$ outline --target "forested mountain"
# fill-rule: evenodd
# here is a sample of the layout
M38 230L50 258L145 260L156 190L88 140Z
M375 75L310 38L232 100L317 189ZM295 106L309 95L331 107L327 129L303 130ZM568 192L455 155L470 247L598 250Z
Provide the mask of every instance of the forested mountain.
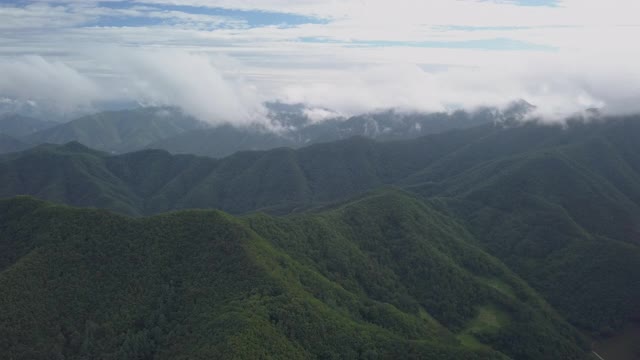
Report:
M278 263L292 259L340 286L342 290L366 295L368 299L385 303L411 316L419 307L471 349L479 341L513 359L527 358L514 347L523 339L492 335L464 336L475 316L502 325L523 319L558 332L539 349L563 348L563 357L549 357L538 354L532 358L570 358L584 345L562 324L562 319L594 337L614 334L640 317L640 152L640 118L628 117L590 123L570 122L566 128L514 123L490 124L408 140L380 142L360 137L293 150L284 148L267 151L240 152L222 160L150 150L114 156L75 143L42 146L0 157L0 198L26 194L71 205L101 207L136 216L189 208L217 208L237 215L260 211L289 216L246 215L238 221L276 250L287 253ZM527 298L516 296L522 304L514 307L539 306L533 313L546 319L532 320L492 297L480 299L433 285L428 291L443 291L440 304L435 298L425 299L427 289L415 288L426 275L412 272L439 261L435 257L452 258L456 269L433 271L464 279L465 286L484 294L482 279L469 280L468 275L493 273L498 277L487 284L510 295L517 285L495 269L508 269L534 289ZM419 201L395 192L358 198L369 190L393 185L413 194ZM532 336L526 343L538 343L537 330L517 326L506 333ZM430 245L424 248L411 242L431 233L419 224L448 230L427 237ZM134 220L108 215L127 223L143 224L167 217ZM475 262L454 256L476 251L482 259ZM315 309L307 308L306 315L326 319ZM407 294L414 305L406 307L399 294ZM375 348L378 353L401 356L389 350ZM330 252L333 248L344 250L349 257ZM473 304L459 305L455 299L468 299ZM362 255L371 256L373 264L358 258ZM373 279L390 279L379 284L367 283ZM539 293L554 309L537 300ZM436 244L445 238L447 250ZM456 284L458 280L449 277L444 283ZM282 274L283 270L273 268L270 274ZM301 344L301 351L317 354ZM55 208L79 214L84 211ZM350 198L348 205L335 205ZM386 277L390 270L399 277ZM404 239L394 248L394 239Z
M84 117L62 124L45 122L25 117L7 117L5 127L0 117L0 134L6 127L6 134L30 144L62 144L75 141L91 148L112 153L122 153L145 149L163 149L175 154L192 154L220 158L239 151L256 150L267 150L282 147L298 148L317 143L330 142L357 136L380 140L413 139L424 135L444 132L449 130L467 128L482 124L502 121L520 116L527 110L521 105L515 105L503 111L490 108L482 109L472 112L459 111L451 114L441 113L424 114L398 113L392 110L346 118L336 117L320 121L311 119L306 113L305 107L268 104L270 125L259 124L236 126L225 124L214 126L199 121L174 108L141 108L130 110L108 111Z
M26 136L31 134L57 125L57 122L45 121L16 114L4 113L6 114L0 114L0 134L2 134L17 138Z
M283 148L267 151L241 152L220 160L188 155L175 156L159 150L149 150L114 156L93 150L75 142L60 146L44 145L23 152L0 157L1 195L31 194L47 199L75 205L105 207L132 214L150 214L181 208L218 208L235 214L263 209L310 207L343 199L382 185L394 184L414 190L428 197L438 196L457 197L470 195L471 190L490 184L490 179L511 179L517 169L538 164L535 160L541 157L561 157L589 171L571 171L567 177L590 177L587 181L599 183L602 191L611 191L611 186L629 198L611 205L635 212L635 204L640 198L636 184L638 163L635 137L640 123L631 118L601 124L577 125L565 130L548 126L527 125L511 127L493 124L405 141L377 142L360 137L327 144L319 144L296 150ZM608 158L598 162L591 143L609 147ZM121 196L128 210L100 202ZM559 189L535 188L539 192L554 194L554 199L565 194ZM549 177L542 167L539 175L548 182L556 177ZM604 194L601 201L610 203L609 194ZM512 185L509 190L529 190ZM102 186L110 187L110 192L103 191Z
M428 198L435 196L457 217L465 220L467 227L490 252L500 258L538 290L573 323L593 333L607 334L640 315L640 275L632 269L640 264L640 204L638 194L640 187L640 145L634 140L640 132L640 123L636 120L612 124L579 127L557 134L549 134L545 128L511 132L510 143L501 144L496 137L488 137L485 143L472 144L440 160L405 183L423 182L418 185L411 185L411 189ZM478 160L505 145L513 152L509 155L482 162ZM515 143L531 149L525 152L518 151Z
M583 359L588 347L579 335L521 280L497 260L473 245L472 237L453 220L397 191L382 191L323 212L278 218L259 214L238 219L217 211L188 211L135 220L98 210L81 210L52 205L24 197L0 202L0 307L0 347L6 357L16 359L101 359L288 358L346 358L539 359L544 358Z
M172 155L162 150L149 150L113 156L90 149L76 142L63 145L43 145L20 153L8 154L0 158L0 196L6 197L18 194L30 194L46 199L81 206L99 206L134 215L151 214L182 208L217 208L234 213L242 213L260 209L288 211L295 208L303 208L339 200L381 185L397 181L421 169L445 154L456 149L481 133L494 131L492 125L468 132L452 133L442 142L437 137L397 143L379 143L363 138L355 138L335 143L315 145L298 151L284 148L263 152L242 152L220 160L189 155Z
M451 114L439 113L426 114L416 113L398 113L393 110L345 118L331 118L320 121L313 121L303 113L303 109L292 108L278 109L270 114L277 130L257 126L241 127L224 125L204 130L191 131L150 144L148 148L163 149L175 154L193 154L214 157L224 157L239 151L250 150L266 150L281 147L298 148L314 144L346 139L357 136L384 141L416 138L429 134L435 134L454 129L463 129L483 124L497 122L516 116L514 110L501 112L494 109L484 109L473 112L458 111Z
M41 144L45 143L60 144L76 141L96 149L112 153L119 153L142 149L156 141L179 134L186 131L206 127L205 124L173 108L139 108L132 110L109 111L87 116L40 131L25 137L24 140L34 144Z

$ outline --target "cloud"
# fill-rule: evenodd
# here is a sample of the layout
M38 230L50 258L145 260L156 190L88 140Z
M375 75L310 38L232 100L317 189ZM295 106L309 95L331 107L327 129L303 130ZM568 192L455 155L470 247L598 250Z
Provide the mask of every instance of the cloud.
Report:
M347 115L392 108L408 111L447 111L460 108L475 108L481 106L505 106L516 99L522 99L537 106L536 115L544 117L548 121L561 121L566 117L591 108L597 108L608 114L624 114L640 111L640 70L625 58L603 61L604 54L569 55L565 54L540 54L536 56L525 53L516 53L499 60L474 56L474 51L457 51L450 54L459 58L474 59L463 66L450 67L443 71L429 71L418 65L397 63L372 65L346 71L333 69L321 71L310 84L302 85L292 84L284 87L280 97L281 101L296 103L306 103L313 107L328 108Z
M342 117L341 114L332 110L320 108L305 108L302 113L313 123L317 123L322 122L326 120L333 119L338 119Z
M0 6L0 29L17 29L40 28L60 28L83 24L91 18L89 15L74 11L70 7L63 5L51 5L44 3L33 3L22 7Z
M145 104L178 106L190 114L213 124L230 123L241 125L266 121L266 110L262 104L266 99L261 98L254 86L245 82L240 75L233 74L234 61L219 57L214 59L202 54L164 50L148 51L133 51L125 49L112 50L106 57L115 73L119 74L120 80L115 83L124 98L133 98Z
M231 123L240 125L266 121L266 111L263 105L264 101L253 86L244 82L240 76L224 74L233 70L233 62L222 58L215 60L201 54L165 50L147 51L117 48L97 51L93 61L109 71L109 78L96 78L80 72L67 64L37 56L26 56L0 62L0 97L19 102L35 104L47 110L72 116L80 112L95 111L101 102L137 102L141 104L157 106L178 106L188 113L212 124Z
M8 97L14 101L38 106L51 111L64 114L76 112L79 108L89 108L93 102L98 101L103 96L98 84L65 63L54 61L49 61L39 56L25 56L11 59L0 59L0 97Z
M392 107L409 111L441 111L457 107L500 106L521 98L537 106L539 114L554 120L594 106L610 113L640 112L640 49L629 41L640 36L639 2L632 0L605 2L593 0L559 0L552 6L520 6L514 1L439 0L427 1L346 0L342 1L302 0L157 0L104 2L63 0L0 6L0 26L4 31L0 43L0 97L25 99L54 104L56 109L89 108L106 101L137 101L144 104L175 105L212 123L228 122L242 124L264 120L263 101L278 100L310 104L309 117L322 119L328 110L347 115ZM259 21L264 12L322 18L326 21L290 24Z

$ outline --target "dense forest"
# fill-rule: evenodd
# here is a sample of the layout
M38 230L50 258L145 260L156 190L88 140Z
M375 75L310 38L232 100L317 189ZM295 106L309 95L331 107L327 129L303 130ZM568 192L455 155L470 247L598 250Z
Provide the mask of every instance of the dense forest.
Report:
M0 156L0 197L9 198L0 204L0 306L6 310L0 317L0 347L13 358L256 358L265 357L298 358L580 359L589 357L589 337L600 338L616 334L640 318L640 164L640 120L631 117L591 123L571 122L564 128L531 124L488 124L407 140L381 142L359 137L301 148L242 152L220 159L147 150L114 156L73 142L62 145L44 145ZM27 195L72 206L102 208L107 210L69 208L18 195Z
M127 218L100 210L71 209L22 197L0 202L1 292L0 347L8 358L34 359L135 358L259 358L264 356L288 358L348 358L533 359L548 358L581 359L588 347L582 336L553 311L550 306L504 265L474 245L470 234L452 220L403 193L389 189L319 213L276 218L261 213L238 219L217 211L188 211L140 219Z

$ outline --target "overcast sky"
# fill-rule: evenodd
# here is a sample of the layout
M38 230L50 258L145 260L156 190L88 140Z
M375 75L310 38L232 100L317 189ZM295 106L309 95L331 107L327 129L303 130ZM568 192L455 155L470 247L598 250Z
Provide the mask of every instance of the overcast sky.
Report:
M0 104L29 104L65 115L95 109L110 103L134 102L151 105L176 105L207 121L243 123L260 120L264 113L263 102L276 100L332 110L344 115L389 108L411 111L439 111L488 105L500 106L521 98L537 106L541 114L553 120L594 106L610 113L640 112L640 0L494 0L140 0L124 1L58 0L42 1L0 0Z

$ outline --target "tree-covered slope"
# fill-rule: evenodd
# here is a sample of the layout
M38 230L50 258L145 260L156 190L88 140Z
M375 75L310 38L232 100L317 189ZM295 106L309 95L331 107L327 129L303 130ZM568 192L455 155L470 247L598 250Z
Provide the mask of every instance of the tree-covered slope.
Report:
M490 126L467 131L450 133L446 138L431 137L403 142L379 143L363 138L356 138L328 144L321 144L298 150L279 149L263 152L242 152L221 160L185 155L171 155L165 151L149 150L113 156L91 150L77 143L41 146L23 152L0 157L0 197L27 194L72 205L104 207L129 214L150 214L182 208L217 208L234 213L240 213L263 209L284 212L347 198L384 184L388 184L407 176L486 131L492 131Z
M457 335L463 344L474 347L483 342L515 359L570 358L582 343L579 335L566 324L526 285L498 261L477 247L472 236L454 220L436 211L428 204L418 202L402 192L385 190L313 216L306 214L275 219L258 215L248 218L252 228L261 235L328 278L339 283L342 288L394 306L401 310L418 315L425 312ZM386 317L375 309L364 314L370 321L380 321Z
M168 359L243 358L344 358L533 359L546 358L583 359L586 353L579 334L563 321L530 289L501 263L475 246L470 235L451 219L397 191L385 191L320 213L281 218L257 215L236 219L218 211L192 211L133 219L98 210L71 209L21 197L0 202L0 306L0 349L11 359L146 358Z
M43 147L0 157L0 197L27 194L72 205L102 207L133 215L144 215L184 208L217 208L236 214L262 210L278 214L294 212L334 203L384 185L394 184L417 194L426 201L433 201L440 210L459 220L485 250L499 259L545 297L548 302L573 324L593 334L606 334L617 331L640 314L640 279L636 270L639 266L640 212L640 123L635 117L590 124L571 124L565 129L537 125L509 126L488 125L405 141L381 142L357 138L295 150L283 149L261 152L242 152L220 160L187 155L175 156L163 151L152 150L113 156L93 151L76 144Z
M105 166L104 161L106 154L89 149L78 143L70 143L62 146L54 145L42 145L24 152L4 155L0 172L0 177L2 185L1 196L6 197L16 194L30 194L44 199L81 206L109 208L126 213L136 213L135 202L135 196L121 180L111 174Z
M61 144L73 141L79 142L92 148L112 153L120 153L142 149L153 142L176 135L189 130L205 128L205 124L172 108L142 108L133 110L109 111L87 116L34 133L24 138L31 143L38 144L48 143Z
M606 125L580 126L567 130L533 125L509 128L491 125L428 136L413 140L381 143L363 138L355 138L333 143L315 145L298 150L278 149L262 152L243 152L218 160L187 156L172 156L164 152L151 150L115 156L88 154L78 147L73 147L81 159L90 156L109 175L96 177L117 182L117 187L136 196L127 196L134 213L148 214L180 208L218 208L235 214L261 209L279 209L285 211L343 199L384 184L394 184L417 189L428 196L456 196L492 179L507 181L510 173L501 169L518 168L532 163L546 151L557 153L563 149L563 157L577 163L580 171L566 174L583 176L609 193L603 200L626 211L634 209L632 203L639 198L636 151L638 147L632 140L623 148L618 145L633 137L636 129L618 130L635 121L620 121ZM33 157L33 150L18 155L0 158L0 167L5 167L3 173L14 178L29 178L28 171L37 171L38 167L28 166ZM0 192L3 196L26 194L38 195L39 188L48 188L51 184L44 183L33 189L16 188L6 181ZM51 146L48 153L39 155L52 157L52 162L73 163L74 156L68 151L64 160ZM546 181L553 181L553 168L546 172L542 167L539 176ZM87 205L76 201L44 196L48 199L76 205ZM550 183L544 191L555 191L559 197L564 196L560 188ZM600 157L594 153L598 143L609 144ZM614 136L618 132L622 139L607 141L605 136ZM623 194L612 195L613 187ZM632 198L620 202L621 196ZM631 219L626 214L619 219ZM585 193L576 190L577 196ZM70 170L66 176L73 178ZM89 200L97 197L86 195Z
M609 334L640 315L640 276L634 269L640 265L640 206L638 194L640 190L639 143L632 141L640 132L640 124L636 121L625 121L612 124L581 126L572 130L559 130L546 136L530 136L529 141L535 145L526 151L518 151L516 146L508 146L515 151L483 161L473 160L491 150L482 147L496 145L496 141L473 143L426 168L409 181L420 178L421 184L411 188L426 197L438 197L455 216L465 220L467 227L492 254L496 255L539 291L573 323L595 334ZM520 128L511 131L514 139L527 133Z

